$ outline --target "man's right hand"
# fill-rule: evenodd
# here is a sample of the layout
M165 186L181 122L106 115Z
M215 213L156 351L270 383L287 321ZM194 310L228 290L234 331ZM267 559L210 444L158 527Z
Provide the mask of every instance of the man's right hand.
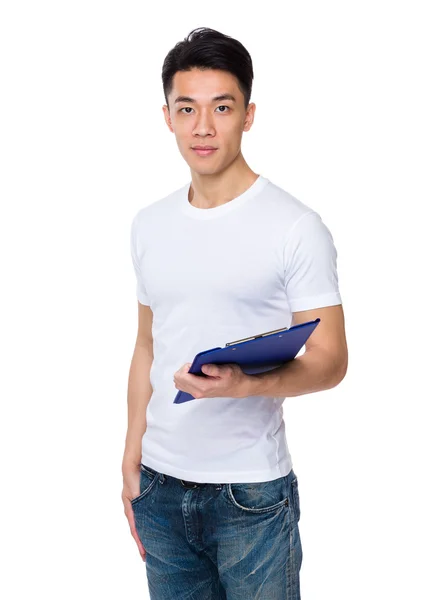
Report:
M130 527L131 534L136 542L140 554L144 562L146 562L146 551L137 533L133 509L130 501L140 494L140 465L132 463L129 464L123 464L122 468L123 478L123 484L122 499L124 507L124 511Z

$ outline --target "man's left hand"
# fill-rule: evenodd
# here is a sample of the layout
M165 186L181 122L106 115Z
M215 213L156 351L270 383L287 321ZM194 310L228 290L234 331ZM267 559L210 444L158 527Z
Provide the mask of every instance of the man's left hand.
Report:
M217 397L226 397L241 398L250 395L250 389L249 384L251 377L243 372L239 365L232 363L220 365L210 364L202 365L201 370L208 377L192 374L188 372L192 363L186 363L174 374L174 379L175 387L179 390L191 394L195 399Z

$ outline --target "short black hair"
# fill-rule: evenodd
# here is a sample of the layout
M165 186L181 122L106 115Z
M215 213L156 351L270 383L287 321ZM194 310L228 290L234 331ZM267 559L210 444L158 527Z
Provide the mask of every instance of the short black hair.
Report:
M238 41L229 36L210 28L202 27L192 30L184 40L176 44L168 53L164 61L162 69L162 82L166 103L169 110L168 98L173 86L173 77L177 71L189 71L193 68L198 68L202 70L211 69L221 69L231 73L238 79L238 86L244 97L245 110L247 108L250 100L252 88L252 82L254 77L251 56L244 46Z

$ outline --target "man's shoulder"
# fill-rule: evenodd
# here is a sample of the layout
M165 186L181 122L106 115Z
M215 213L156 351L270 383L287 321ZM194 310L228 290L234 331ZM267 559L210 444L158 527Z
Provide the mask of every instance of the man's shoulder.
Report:
M175 207L178 198L180 197L181 193L185 186L183 186L153 201L149 204L138 209L133 218L133 224L136 226L141 223L149 223L153 219L167 215L169 217L171 208Z
M282 187L270 181L265 191L266 196L267 208L270 212L272 214L280 220L283 221L289 226L299 220L304 215L317 212L311 206L292 194Z

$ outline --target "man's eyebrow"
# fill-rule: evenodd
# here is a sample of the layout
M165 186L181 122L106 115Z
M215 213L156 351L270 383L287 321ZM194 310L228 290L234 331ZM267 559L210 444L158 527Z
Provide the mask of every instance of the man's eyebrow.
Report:
M234 96L229 93L225 93L219 95L212 98L211 102L213 103L219 101L226 100L236 102L236 100ZM181 95L176 98L174 103L176 104L181 102L196 103L196 100L188 96L185 96Z

